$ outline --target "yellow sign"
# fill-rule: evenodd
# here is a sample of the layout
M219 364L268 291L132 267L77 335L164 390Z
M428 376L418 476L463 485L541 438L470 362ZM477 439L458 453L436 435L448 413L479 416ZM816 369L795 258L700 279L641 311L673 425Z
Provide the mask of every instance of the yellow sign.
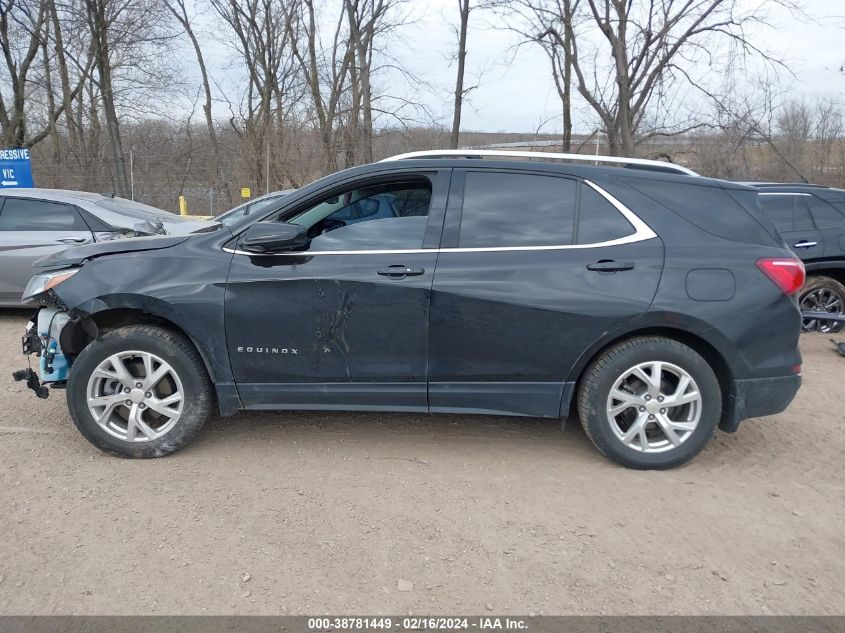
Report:
M249 187L245 187L241 188L241 197L244 198L250 198L251 196L251 191Z

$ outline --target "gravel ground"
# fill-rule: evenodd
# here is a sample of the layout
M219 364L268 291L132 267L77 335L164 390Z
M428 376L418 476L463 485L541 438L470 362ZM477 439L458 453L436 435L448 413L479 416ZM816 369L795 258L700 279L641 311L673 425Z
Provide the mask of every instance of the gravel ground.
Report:
M634 472L612 465L594 450L578 425L523 419L447 415L310 413L253 413L213 420L189 449L165 459L129 462L97 452L72 426L61 391L40 402L9 374L26 364L18 349L27 313L0 310L0 518L0 614L321 614L325 613L670 614L845 614L845 432L844 363L824 335L804 335L805 384L791 408L779 416L745 422L737 435L720 434L690 465L668 472Z

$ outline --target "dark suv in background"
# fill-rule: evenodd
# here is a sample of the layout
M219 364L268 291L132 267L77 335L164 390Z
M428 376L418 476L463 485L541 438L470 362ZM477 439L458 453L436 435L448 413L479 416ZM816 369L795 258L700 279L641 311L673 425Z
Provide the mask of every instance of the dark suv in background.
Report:
M807 184L753 183L760 192L760 200L764 213L775 225L790 247L804 262L806 270L806 283L799 295L799 304L802 310L821 312L842 313L845 308L845 190ZM806 331L838 332L843 324L832 321L804 319L803 326Z
M594 446L612 459L634 468L668 468L688 461L706 445L718 427L732 433L743 419L781 412L800 386L800 314L793 296L804 283L804 267L761 213L755 188L698 177L679 167L657 161L581 156L516 153L463 150L412 154L335 173L281 198L279 205L212 232L180 237L144 238L79 247L45 259L24 297L43 306L24 337L24 351L40 353L41 379L66 386L70 414L81 433L100 449L127 457L156 457L181 449L200 430L214 407L224 416L243 410L305 409L480 413L557 418L579 417ZM623 163L623 167L587 167L553 162L558 159ZM391 212L379 212L387 199Z

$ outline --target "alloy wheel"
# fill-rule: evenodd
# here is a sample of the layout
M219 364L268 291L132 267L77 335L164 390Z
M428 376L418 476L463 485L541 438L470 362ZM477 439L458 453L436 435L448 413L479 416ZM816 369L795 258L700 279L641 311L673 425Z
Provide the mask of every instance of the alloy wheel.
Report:
M702 397L696 382L688 372L674 364L657 361L639 363L622 373L613 384L607 399L606 410L607 419L615 436L624 444L634 450L645 453L658 453L671 450L679 446L690 437L697 427L702 413Z
M159 356L144 351L126 351L111 355L99 364L89 378L86 391L88 408L96 423L110 435L128 442L146 442L162 437L176 425L182 413L184 401L184 392L180 378L172 366Z
M803 295L800 300L800 307L801 311L827 312L838 314L842 313L845 302L836 290L826 287L818 287ZM806 331L815 331L825 333L838 332L842 325L834 321L829 321L818 319L803 319L802 328Z

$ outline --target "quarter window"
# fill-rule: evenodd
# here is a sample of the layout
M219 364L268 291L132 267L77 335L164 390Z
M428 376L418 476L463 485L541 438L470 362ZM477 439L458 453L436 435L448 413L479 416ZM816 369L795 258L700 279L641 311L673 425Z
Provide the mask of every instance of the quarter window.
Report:
M596 244L622 238L633 234L635 230L628 220L608 201L591 187L582 184L578 217L577 244Z
M833 207L826 202L814 196L803 196L804 203L809 209L816 227L819 229L827 229L839 227L843 222L843 216Z
M0 231L87 231L88 228L74 207L67 204L22 198L6 197L0 212Z
M508 247L570 245L573 239L575 218L577 182L571 179L527 174L510 174L495 172L467 172L462 207L459 241L459 247Z

